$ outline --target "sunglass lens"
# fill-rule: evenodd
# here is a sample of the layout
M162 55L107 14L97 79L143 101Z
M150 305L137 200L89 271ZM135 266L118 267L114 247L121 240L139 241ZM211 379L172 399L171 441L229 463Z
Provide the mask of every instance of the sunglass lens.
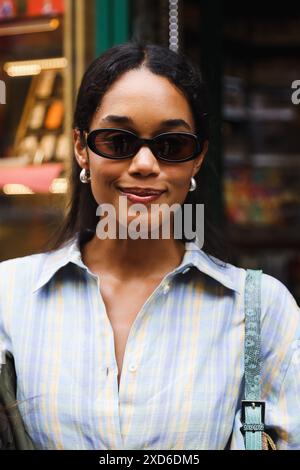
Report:
M128 133L120 131L104 131L96 134L94 141L95 148L101 153L114 158L121 158L130 155L134 152L136 137Z
M170 134L168 135L160 136L155 139L155 146L159 156L164 159L168 159L174 161L179 161L189 157L193 155L196 149L197 142L193 137L188 135L182 134Z

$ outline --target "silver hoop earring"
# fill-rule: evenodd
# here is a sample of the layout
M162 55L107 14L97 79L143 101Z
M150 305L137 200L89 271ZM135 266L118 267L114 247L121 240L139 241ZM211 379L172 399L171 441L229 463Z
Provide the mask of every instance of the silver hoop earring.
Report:
M91 178L90 177L90 171L85 169L82 169L80 173L80 181L85 184L90 182Z
M196 181L193 176L191 179L189 191L191 192L195 190L197 186L197 185Z

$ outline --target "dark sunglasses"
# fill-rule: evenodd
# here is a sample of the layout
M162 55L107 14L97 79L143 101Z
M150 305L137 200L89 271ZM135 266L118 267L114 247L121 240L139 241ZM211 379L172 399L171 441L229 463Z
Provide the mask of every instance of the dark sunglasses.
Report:
M145 145L149 147L156 158L163 161L176 163L189 161L195 158L201 151L201 145L197 136L191 133L185 132L171 132L159 134L151 139L146 139L140 138L132 132L124 129L109 128L92 130L87 136L87 143L89 148L98 155L106 158L115 159L124 159L135 156L140 148Z

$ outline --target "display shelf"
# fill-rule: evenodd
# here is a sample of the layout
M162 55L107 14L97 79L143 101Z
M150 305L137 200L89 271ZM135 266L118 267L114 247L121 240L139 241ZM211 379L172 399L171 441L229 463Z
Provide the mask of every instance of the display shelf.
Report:
M47 244L55 233L61 222L63 216L65 204L65 199L63 195L59 194L9 195L0 195L0 216L1 220L0 235L0 259L1 261L15 257L23 256L43 251L47 248Z
M282 248L287 247L291 249L300 249L300 239L299 235L300 231L300 224L285 227L275 226L257 225L241 225L229 224L227 230L228 237L232 244L240 248L255 248L259 249L264 248Z
M36 194L42 192L48 193L59 192L56 180L65 176L70 158L70 140L65 120L66 108L65 83L67 76L66 69L69 61L64 56L66 38L69 32L65 30L65 15L63 11L63 2L59 1L48 2L17 2L16 7L19 12L18 16L0 19L0 34L1 74L6 84L8 106L3 109L3 123L1 135L0 156L0 192L8 197L20 197L27 193ZM42 9L51 6L56 9L40 15ZM60 192L64 193L63 184L60 184Z
M63 14L65 10L65 0L0 0L0 25L5 24L18 24L21 22L26 22L30 23L30 20L36 20L37 22L41 19L57 15Z
M244 40L224 39L223 46L226 51L232 55L238 58L242 56L247 56L249 59L254 58L272 57L280 55L287 57L298 57L299 53L300 44L300 40L284 44L277 43L265 43L263 44L250 42L249 40Z
M32 77L20 120L15 132L14 141L11 145L13 157L9 158L3 156L0 160L1 173L0 178L0 186L3 190L7 185L25 185L29 191L38 192L48 192L53 178L58 178L65 171L70 154L69 139L64 129L63 71L58 69L44 70L36 76Z
M223 95L223 154L225 211L227 223L227 233L232 249L235 254L235 265L247 268L260 269L285 283L299 303L300 299L299 281L300 277L300 131L299 108L292 103L292 82L300 77L300 14L289 12L284 8L267 11L249 4L230 9L233 4L229 0L225 19L223 49L224 66Z
M60 14L54 14L56 15L39 16L5 19L0 20L0 61L1 67L7 61L14 61L54 57L62 55L63 49L64 19L64 15Z
M34 218L35 216L48 218L48 215L56 216L63 211L65 204L65 197L60 194L42 194L10 195L0 194L0 217L3 224L8 223L17 223L26 221L29 218ZM30 208L30 212L26 209Z
M228 121L235 122L249 122L255 120L266 122L271 122L275 121L280 122L290 122L296 119L296 110L289 107L285 109L281 108L275 108L271 109L265 108L256 109L250 108L238 108L227 106L223 107L223 118Z
M254 121L259 122L292 122L298 120L298 112L296 106L293 105L291 98L293 91L288 80L283 79L284 83L276 86L266 83L255 83L255 78L247 81L237 76L231 76L225 75L223 79L224 98L223 111L223 119L230 122L241 122L250 123Z
M241 153L232 154L229 152L225 153L224 168L235 168L237 165L242 167L242 166L254 168L285 168L294 171L295 169L300 170L300 154L272 154L264 153L252 154L251 160L247 160L241 156Z
M58 19L62 21L64 17L63 13L53 12L52 13L41 15L29 16L24 13L24 14L12 17L0 17L0 36L12 35L19 34L25 34L29 32L44 32L37 28L39 24L46 25L54 19ZM20 29L20 30L16 32L5 28L13 27L17 27L30 24L34 25L35 29L34 31L30 31L26 27L24 31ZM58 23L51 23L49 31L56 29ZM48 29L45 30L48 31Z
M64 211L68 186L68 171L71 165L73 155L71 151L72 133L72 118L76 92L85 68L94 58L95 51L94 36L95 6L93 2L66 0L14 0L18 16L11 18L0 19L0 78L6 85L6 106L0 106L0 200L0 261L37 252L43 251L46 243L61 223ZM66 143L58 145L61 136L68 138L68 151ZM42 8L49 10L47 14L39 14ZM50 5L57 11L49 12ZM2 3L0 0L0 17Z

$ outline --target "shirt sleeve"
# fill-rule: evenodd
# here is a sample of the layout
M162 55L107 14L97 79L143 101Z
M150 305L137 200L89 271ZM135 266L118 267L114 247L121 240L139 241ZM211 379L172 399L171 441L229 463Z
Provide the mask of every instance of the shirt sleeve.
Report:
M6 363L6 355L8 351L12 352L12 347L10 338L8 332L9 316L9 312L13 309L8 306L12 304L14 295L13 294L14 289L13 284L14 276L14 264L11 260L9 261L5 261L0 263L0 373L1 371L2 365Z
M266 401L266 412L265 419L266 431L270 430L270 434L275 437L275 443L278 450L300 450L300 310L294 298L286 287L278 280L264 273L262 277L261 302L261 350L262 366L261 370L262 390L262 399ZM242 431L240 399L234 421L230 449L245 449Z

